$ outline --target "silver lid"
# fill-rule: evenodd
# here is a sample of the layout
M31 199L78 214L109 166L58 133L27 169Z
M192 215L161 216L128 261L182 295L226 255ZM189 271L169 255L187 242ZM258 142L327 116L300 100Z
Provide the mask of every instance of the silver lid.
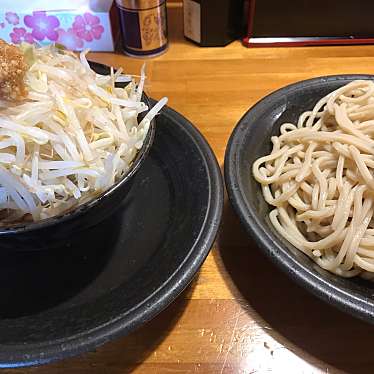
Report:
M121 7L126 9L137 10L142 10L157 7L165 3L165 0L116 0L117 5Z

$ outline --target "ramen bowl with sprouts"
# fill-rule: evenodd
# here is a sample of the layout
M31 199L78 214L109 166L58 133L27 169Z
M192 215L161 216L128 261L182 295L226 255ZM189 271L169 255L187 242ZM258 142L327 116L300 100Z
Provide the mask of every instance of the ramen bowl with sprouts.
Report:
M149 100L143 92L146 77L143 67L138 78L123 74L122 69L117 70L97 64L90 65L87 61L85 51L79 56L52 46L37 48L26 44L13 53L20 53L24 68L19 70L22 79L10 80L13 75L6 71L0 78L0 247L18 250L43 249L59 245L73 233L97 224L115 211L131 187L134 176L146 157L153 142L155 127L154 118L168 100L163 98L151 108ZM10 56L9 52L1 54L0 47L0 56ZM6 48L18 48L7 44Z
M362 75L338 75L311 79L293 84L272 93L260 101L242 117L231 136L226 150L225 161L225 177L229 198L242 223L259 247L278 265L298 283L329 303L370 322L374 323L374 239L374 182L374 76ZM272 277L268 272L265 277Z

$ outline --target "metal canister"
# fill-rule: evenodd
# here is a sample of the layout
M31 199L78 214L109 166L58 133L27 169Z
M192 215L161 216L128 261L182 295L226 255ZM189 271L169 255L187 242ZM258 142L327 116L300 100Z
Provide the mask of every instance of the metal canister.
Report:
M136 56L154 56L162 53L166 50L168 45L167 28L166 0L115 0L118 8L121 26L123 45L124 52L129 55Z

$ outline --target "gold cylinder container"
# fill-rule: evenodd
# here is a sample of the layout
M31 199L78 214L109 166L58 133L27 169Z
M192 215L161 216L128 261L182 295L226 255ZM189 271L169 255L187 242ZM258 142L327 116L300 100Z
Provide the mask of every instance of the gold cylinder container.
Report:
M141 57L154 56L162 53L166 50L168 45L167 28L166 0L115 0L118 8L121 27L123 46L124 52L129 55Z

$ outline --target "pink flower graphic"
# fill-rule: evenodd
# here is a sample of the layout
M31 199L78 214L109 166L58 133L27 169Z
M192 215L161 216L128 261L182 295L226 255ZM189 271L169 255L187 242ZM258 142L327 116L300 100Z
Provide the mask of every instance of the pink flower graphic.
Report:
M10 35L12 43L17 44L19 44L23 42L26 42L31 44L35 42L34 41L32 34L27 32L25 28L19 28L15 27Z
M16 25L20 24L19 23L19 17L16 13L12 12L6 12L5 14L5 18L9 24Z
M84 13L83 17L80 15L76 16L73 25L73 30L77 36L86 41L90 42L94 39L99 40L101 37L101 35L104 31L104 27L100 23L100 18L89 13Z
M25 25L32 29L32 35L34 39L41 41L46 38L52 41L56 41L58 37L58 33L55 29L60 25L58 18L54 16L47 16L45 11L37 11L32 13L34 15L28 15L24 17L24 21Z
M73 29L71 28L70 28L66 31L62 29L58 29L58 38L57 42L62 45L66 48L70 50L77 50L82 48L84 43L82 39L81 39L75 34Z

